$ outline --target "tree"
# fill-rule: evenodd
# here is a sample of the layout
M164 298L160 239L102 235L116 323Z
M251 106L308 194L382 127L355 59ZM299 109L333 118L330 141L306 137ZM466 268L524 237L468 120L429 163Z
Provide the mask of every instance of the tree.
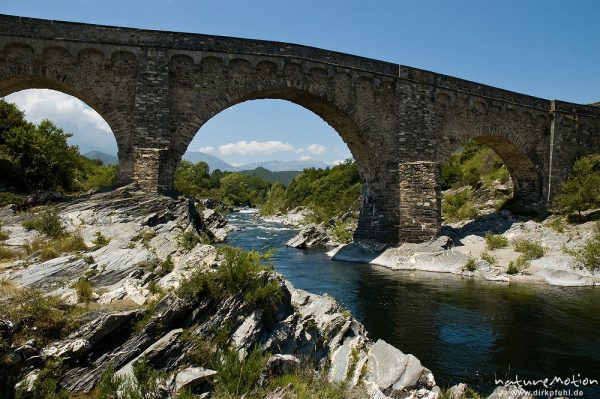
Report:
M81 157L76 146L69 146L66 141L71 135L65 132L46 119L36 125L28 123L12 127L3 133L2 143L0 145L0 151L9 162L11 162L19 174L18 179L29 189L62 189L68 191L73 190L81 167Z
M576 161L573 166L573 172L561 186L560 191L556 198L556 205L562 212L570 214L576 212L580 215L582 211L600 206L600 157L596 155L582 157Z

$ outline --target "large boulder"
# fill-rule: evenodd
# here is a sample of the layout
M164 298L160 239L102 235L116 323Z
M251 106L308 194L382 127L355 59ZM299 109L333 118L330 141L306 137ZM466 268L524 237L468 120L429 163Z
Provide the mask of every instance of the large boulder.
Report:
M432 372L421 365L420 361L414 356L403 352L382 340L378 340L370 349L368 353L366 368L365 380L375 383L382 392L389 396L394 397L407 394L412 391L422 389L429 390L435 386L435 381Z
M304 249L304 248L321 247L327 246L331 240L326 230L323 226L314 224L310 224L305 227L295 236L289 240L286 244L288 247Z

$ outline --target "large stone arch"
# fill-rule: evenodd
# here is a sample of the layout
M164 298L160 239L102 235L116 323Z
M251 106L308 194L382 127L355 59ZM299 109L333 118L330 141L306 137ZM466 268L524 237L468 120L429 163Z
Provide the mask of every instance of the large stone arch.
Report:
M104 82L112 74L110 62L106 60L103 53L94 49L86 48L74 53L74 50L55 45L41 46L36 49L28 44L17 42L9 42L0 47L0 98L19 91L30 89L50 89L72 96L82 101L102 117L109 126L117 143L119 163L119 173L118 178L120 183L128 183L132 180L133 158L130 154L132 146L129 121L124 116L123 107L127 107L127 100L122 97L109 82ZM135 82L133 74L130 78ZM130 107L133 109L133 100Z
M388 162L394 160L397 144L392 135L395 125L393 99L394 87L393 82L377 82L368 74L351 74L333 67L286 60L277 64L271 59L246 59L240 58L226 59L208 55L199 61L185 56L177 55L171 58L170 79L170 95L172 102L170 143L162 164L161 184L168 188L172 187L175 168L196 133L210 118L226 109L242 102L261 99L276 99L292 102L316 114L333 128L347 145L355 160L364 183L364 200L357 234L363 238L372 236L374 231L386 236L387 242L397 240L397 228L393 224L398 215L381 216L383 212L397 213L398 203L398 191L393 189L399 178ZM384 201L390 202L390 206L384 206Z

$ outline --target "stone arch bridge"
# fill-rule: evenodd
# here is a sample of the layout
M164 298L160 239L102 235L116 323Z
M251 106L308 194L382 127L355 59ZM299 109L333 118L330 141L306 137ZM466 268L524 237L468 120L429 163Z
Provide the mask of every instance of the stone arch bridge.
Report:
M203 35L102 26L0 15L0 96L31 88L49 88L75 96L96 110L111 127L118 145L120 183L134 183L144 190L154 191L172 188L175 168L193 137L202 125L216 114L235 104L252 99L281 99L291 101L316 113L336 130L349 147L364 181L363 204L355 239L391 244L422 241L438 235L441 223L440 208L439 165L467 139L474 138L493 148L505 163L515 184L515 200L542 208L550 201L577 157L600 150L600 107L542 99L406 66L293 44Z

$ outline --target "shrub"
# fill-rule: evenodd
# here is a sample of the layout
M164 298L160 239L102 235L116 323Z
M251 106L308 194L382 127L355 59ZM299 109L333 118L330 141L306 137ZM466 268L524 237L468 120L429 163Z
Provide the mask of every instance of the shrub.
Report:
M469 271L475 271L477 267L476 268L476 263L474 259L473 258L469 258L465 264L463 268Z
M596 271L600 269L600 224L598 229L594 236L585 242L583 246L576 251L574 255L579 262L585 267L592 272Z
M24 196L8 192L0 192L0 207L3 207L8 205L13 204L17 205L17 208L21 206L24 200Z
M77 307L65 304L60 298L46 295L40 291L30 288L24 289L1 287L0 292L0 314L12 321L17 328L13 338L14 344L19 345L30 339L36 339L39 345L43 346L50 341L63 337L78 327L79 323L78 317L79 311Z
M576 212L580 215L582 211L600 206L600 159L597 155L583 157L574 162L572 173L560 187L560 191L555 200L555 204L560 211L566 214Z
M39 251L39 257L41 261L44 261L55 258L63 253L79 251L88 249L83 239L80 234L66 234L54 240L43 239L39 238L27 244L27 252L31 254Z
M35 230L51 238L58 238L65 234L64 228L56 209L52 208L44 211L39 215L26 221L21 225L29 230Z
M91 301L93 297L93 288L91 283L86 277L81 277L73 284L72 288L74 288L76 292L79 302L83 302L87 303Z
M565 229L565 223L563 219L559 217L558 217L547 223L547 226L555 231L559 233L564 233Z
M332 227L331 232L336 241L337 241L341 243L348 243L352 241L352 232L348 231L345 224L341 221L337 220L333 228Z
M544 254L544 248L540 244L536 242L523 239L514 239L513 242L513 246L516 251L521 253L525 260L530 260L537 259L541 258Z
M67 234L63 236L57 240L53 241L53 244L57 246L59 252L63 253L66 252L73 252L82 250L86 250L88 249L84 241L82 236L78 233L72 234Z
M2 246L0 246L0 260L10 260L18 257L20 253L10 248Z
M110 238L105 236L100 232L96 232L95 234L95 238L92 242L95 246L96 248L100 248L105 246L109 244L111 239Z
M247 355L245 359L241 359L237 352L232 349L225 351L222 363L218 370L218 381L216 385L216 390L217 396L225 394L233 395L237 397L249 392L256 386L260 376L260 374L264 367L268 358L260 349L255 348Z
M174 263L170 254L165 260L161 262L160 266L162 274L167 274L173 271L174 267Z
M267 388L268 391L272 391L279 387L290 387L293 397L308 399L344 399L358 397L369 397L366 393L359 392L353 395L351 390L345 385L339 385L328 381L305 366L294 372L282 375L271 380ZM356 391L358 388L354 388Z
M125 381L125 377L118 377L112 364L109 365L102 374L98 384L98 399L115 399L119 397L118 393L122 386Z
M60 377L62 370L62 364L58 361L47 361L43 368L40 371L37 378L33 383L30 392L27 392L24 388L15 392L15 399L69 399L69 393L65 390L60 388L56 380Z
M152 238L156 237L157 233L153 230L149 230L151 231L147 231L141 232L132 238L131 241L134 242L141 241L142 245L147 248L149 247L149 243Z
M219 253L223 256L223 260L216 272L210 272L200 269L196 271L187 279L183 281L178 290L180 296L188 300L194 300L199 297L223 298L225 294L232 295L241 294L246 302L252 305L260 307L264 310L263 317L269 319L281 300L283 294L278 283L268 278L268 274L264 273L273 269L263 262L270 258L271 253L261 254L255 251L244 251L238 248L225 246L219 248Z
M516 274L527 267L528 265L528 260L525 256L521 255L515 260L509 262L507 269L507 274Z
M481 255L481 259L487 262L492 265L494 265L496 262L496 258L490 254L486 251L484 251Z
M93 264L95 263L95 259L90 255L83 257L84 262L87 264Z
M472 194L472 189L466 189L454 194L445 196L442 202L442 212L443 216L446 221L454 221L467 220L476 218L478 214L477 211L470 202Z
M496 234L486 233L485 237L485 241L487 249L492 250L493 250L505 247L508 245L508 240L504 237L498 234Z
M198 244L210 244L211 241L207 234L203 232L199 234L197 232L188 230L178 235L177 241L180 248L187 250L191 250Z
M4 241L8 239L9 237L9 233L3 230L1 224L0 225L0 241Z

